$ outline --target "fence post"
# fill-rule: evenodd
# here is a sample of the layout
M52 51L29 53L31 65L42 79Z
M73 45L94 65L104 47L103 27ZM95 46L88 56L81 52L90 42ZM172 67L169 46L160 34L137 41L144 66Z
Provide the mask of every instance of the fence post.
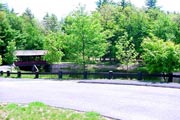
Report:
M21 78L21 71L18 71L17 73L17 77L20 78Z
M3 76L3 71L0 71L0 75Z
M137 80L142 80L142 72L138 72L137 75Z
M83 79L87 79L87 71L84 71L83 74Z
M173 73L169 73L168 76L169 77L167 82L173 82Z
M113 79L113 71L109 71L109 76L108 77L109 79Z
M10 71L7 71L7 77L10 77Z
M59 71L58 74L58 78L61 79L62 79L63 75L62 71Z
M35 79L39 78L39 72L35 72Z

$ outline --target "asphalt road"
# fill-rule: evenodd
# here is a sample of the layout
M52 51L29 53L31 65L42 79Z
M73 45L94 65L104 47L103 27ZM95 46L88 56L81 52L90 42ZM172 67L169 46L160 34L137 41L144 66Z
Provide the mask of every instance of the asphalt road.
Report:
M82 111L94 111L98 112L103 115L112 117L117 119L128 120L180 120L180 89L165 88L155 87L135 86L119 85L99 84L95 84L77 83L77 81L61 81L39 80L4 80L0 77L0 102L27 103L35 101L40 101L52 106L74 109Z

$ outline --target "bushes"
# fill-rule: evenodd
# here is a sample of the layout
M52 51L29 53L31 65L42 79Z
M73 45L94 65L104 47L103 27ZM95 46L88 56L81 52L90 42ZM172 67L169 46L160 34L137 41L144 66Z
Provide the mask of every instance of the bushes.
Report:
M151 73L156 72L166 73L170 73L174 71L177 71L180 67L180 45L177 45L170 41L168 41L164 42L163 40L156 37L152 37L150 40L150 38L146 38L142 44L143 51L142 58L147 71Z

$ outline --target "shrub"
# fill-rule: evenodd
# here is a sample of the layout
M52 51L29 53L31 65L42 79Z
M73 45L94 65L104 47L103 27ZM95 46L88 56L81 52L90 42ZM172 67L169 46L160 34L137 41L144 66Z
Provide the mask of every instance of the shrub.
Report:
M180 45L177 45L170 41L166 41L166 42L161 39L160 39L156 37L152 37L150 40L150 38L146 38L142 44L143 51L142 58L144 62L144 64L148 72L153 73L153 72L170 73L174 71L177 71L180 67Z

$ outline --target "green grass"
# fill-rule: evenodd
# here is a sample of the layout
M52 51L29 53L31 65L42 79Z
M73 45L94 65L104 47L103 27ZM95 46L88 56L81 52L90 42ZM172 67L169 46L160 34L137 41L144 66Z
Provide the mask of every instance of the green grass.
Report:
M27 105L21 105L10 103L12 104L0 104L0 120L105 120L105 118L104 118L99 114L95 112L90 112L82 113L70 110L67 110L55 108L48 106L40 102L34 102Z

